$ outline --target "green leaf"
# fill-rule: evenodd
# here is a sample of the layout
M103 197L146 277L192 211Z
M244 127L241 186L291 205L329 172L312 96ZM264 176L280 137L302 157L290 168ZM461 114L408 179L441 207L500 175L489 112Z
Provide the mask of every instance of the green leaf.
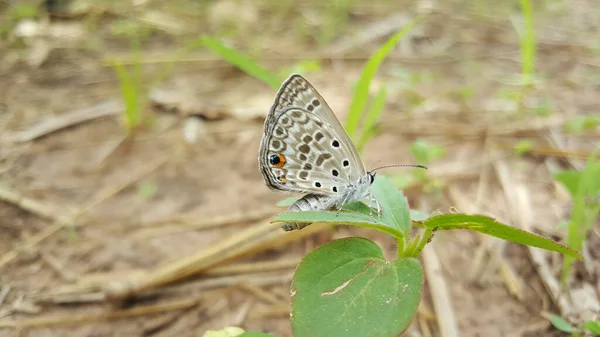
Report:
M558 252L581 260L582 258L578 252L565 244L559 243L535 234L531 233L500 223L489 217L481 215L455 214L450 214L446 215L441 215L432 217L424 221L425 228L436 230L465 229L473 230L509 241L521 244Z
M361 238L345 238L328 243L310 252L299 265L292 284L292 325L293 335L297 337L314 336L342 336L346 337L383 336L397 336L408 327L416 311L420 300L423 278L421 266L418 260L410 258L389 262L385 260L380 248L374 242Z
M30 4L19 4L15 3L14 5L8 7L8 17L12 22L16 22L23 19L30 18L34 18L39 16L39 10L38 6Z
M141 118L141 101L140 97L141 93L140 83L131 75L127 71L123 65L115 61L114 60L111 64L118 76L121 89L121 95L125 105L124 116L124 121L127 128L130 132L136 128L140 124Z
M321 65L319 60L302 60L297 63L289 67L279 70L278 74L280 74L284 77L289 75L293 73L304 74L311 72L316 72L321 70Z
M581 326L583 330L589 331L591 333L595 335L600 335L600 321L587 321Z
M523 155L530 151L531 150L533 146L533 141L532 143L531 139L524 139L517 144L515 148L515 152L519 155Z
M407 202L402 192L397 189L390 179L384 176L378 176L375 180L371 188L371 191L379 203L381 207L382 212L380 221L399 230L405 237L410 229L411 222L410 219L410 212L408 208Z
M405 27L395 34L382 46L372 55L365 65L357 84L356 84L348 116L346 122L345 128L350 137L354 137L357 128L369 95L369 86L379 67L386 57L405 34L415 25L416 21L413 21L405 26Z
M344 205L343 212L302 212L282 213L273 218L271 222L287 222L298 223L306 225L313 223L320 222L332 224L337 224L352 225L376 229L392 235L398 238L403 238L410 228L411 223L410 218L410 212L407 206L406 198L403 195L393 184L390 179L384 176L378 176L371 187L371 191L381 207L382 214L378 218L376 210L372 210L365 204L358 202ZM279 203L292 201L291 199L287 199Z
M583 171L580 172L571 170L558 173L554 176L557 181L563 183L572 196L573 200L573 207L568 227L568 243L575 249L581 249L588 232L595 222L600 212L600 206L593 203L588 203L587 200L597 198L600 193L600 177L600 162L596 161L596 153L594 152L590 156ZM573 261L571 258L565 258L563 262L563 266L561 278L561 283L565 285L570 272Z
M148 183L144 183L139 187L138 192L141 197L145 199L149 198L155 194L157 190L157 186L154 184Z
M291 206L294 202L298 200L300 198L295 197L291 197L282 200L277 203L276 206L281 207L287 207Z
M563 318L561 316L557 315L550 315L549 319L553 326L557 329L563 332L570 333L577 332L578 330L577 328L573 326Z
M271 222L276 223L289 222L302 224L306 225L314 223L321 223L351 225L375 229L389 234L395 237L403 237L403 233L367 215L344 212L321 212L307 211L303 212L281 213L274 217Z
M410 211L410 217L411 221L423 221L427 219L431 216L431 214L420 210L416 210L412 209Z
M429 143L423 140L419 139L414 142L411 147L411 152L417 161L418 162L424 165L427 165L433 161L442 157L445 155L445 149L441 146Z
M522 77L533 76L535 63L536 49L536 43L535 30L533 18L533 12L531 4L529 0L521 0L522 13L523 15L525 26L523 30L517 29L520 39L520 43L522 67Z
M366 115L361 135L357 144L357 149L361 153L368 140L372 137L375 132L375 125L377 121L383 110L387 96L387 92L385 88L386 87L382 87L370 107Z
M600 116L577 116L570 119L565 123L565 131L572 134L579 134L588 131L593 130L599 126L600 126Z
M276 89L281 85L281 80L252 60L246 56L235 50L224 45L220 41L208 36L204 36L200 38L201 43L213 52L238 68L252 76L264 82L270 86Z

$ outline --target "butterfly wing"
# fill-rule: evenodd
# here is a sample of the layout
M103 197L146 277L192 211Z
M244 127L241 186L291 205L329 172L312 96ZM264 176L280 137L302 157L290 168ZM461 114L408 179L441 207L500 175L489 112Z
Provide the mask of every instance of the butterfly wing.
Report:
M266 184L272 189L334 196L343 194L350 184L365 176L366 171L355 147L339 121L323 98L310 83L299 75L293 75L284 82L266 119L264 133L259 152L259 165Z
M332 110L324 99L312 85L304 78L298 74L292 74L282 85L277 94L266 122L269 122L269 117L277 115L277 111L282 111L288 107L297 107L308 111L323 119L324 123L332 127L333 133L337 139L351 156L350 163L351 167L357 168L357 172L362 176L366 171L365 167L355 146L342 125ZM358 180L359 176L351 178ZM274 117L271 122L276 120Z

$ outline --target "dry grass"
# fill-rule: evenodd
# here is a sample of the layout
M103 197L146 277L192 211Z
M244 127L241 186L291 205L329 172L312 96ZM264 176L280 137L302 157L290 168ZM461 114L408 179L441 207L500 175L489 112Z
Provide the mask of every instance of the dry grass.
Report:
M518 227L564 241L566 232L557 226L568 218L571 201L563 188L551 179L556 169L581 168L600 138L598 126L579 132L568 132L574 117L597 115L597 80L600 70L597 49L600 7L590 0L571 5L558 0L534 7L539 81L528 88L518 83L522 64L519 39L514 27L521 25L519 8L487 1L419 2L411 6L380 1L347 3L334 10L319 2L254 2L226 0L208 6L180 0L164 10L145 0L132 8L108 1L80 8L65 7L54 13L36 12L33 21L0 6L6 26L0 27L0 241L0 337L20 331L43 331L50 336L126 333L132 336L201 336L205 331L231 325L289 336L289 285L295 265L311 249L335 238L354 235L371 237L389 254L392 244L378 234L353 228L308 227L299 232L285 233L267 221L278 210L270 206L284 196L271 193L262 183L256 160L264 115L275 92L200 48L185 52L201 32L218 37L259 60L268 70L285 74L305 60L317 60L322 70L307 75L342 119L348 110L353 84L364 61L405 19L425 14L425 21L393 52L375 78L373 89L388 85L387 104L378 125L381 132L366 145L364 159L368 166L411 162L409 146L417 137L445 147L446 156L429 164L429 180L413 182L405 191L412 207L447 213L449 209L487 214ZM437 234L424 262L429 269L422 307L409 331L428 336L547 336L556 333L540 315L541 310L561 314L575 322L598 317L598 276L600 272L600 228L597 224L584 246L585 264L577 264L567 289L559 290L561 257L460 231ZM139 39L145 78L162 80L146 84L149 103L144 109L145 120L134 138L123 141L124 133L113 110L88 109L121 103L118 80L105 61L116 59L126 64L134 59L130 40ZM202 123L189 124L196 143L185 139L182 130L187 118L202 118ZM524 154L516 153L526 139L532 143ZM388 171L392 177L406 172Z

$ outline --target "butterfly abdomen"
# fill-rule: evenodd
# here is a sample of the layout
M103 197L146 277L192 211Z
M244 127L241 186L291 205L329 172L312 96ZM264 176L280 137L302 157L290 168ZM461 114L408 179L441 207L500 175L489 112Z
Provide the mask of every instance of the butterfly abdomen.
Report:
M334 207L336 203L335 199L327 196L315 194L309 194L295 201L288 209L288 212L318 211L325 211L330 209ZM285 231L289 231L297 229L301 229L310 223L303 224L299 223L285 223L281 226Z
M312 194L308 194L298 200L293 204L289 207L288 212L313 211L322 211L327 210L334 206L335 203L330 199L332 198L322 195Z

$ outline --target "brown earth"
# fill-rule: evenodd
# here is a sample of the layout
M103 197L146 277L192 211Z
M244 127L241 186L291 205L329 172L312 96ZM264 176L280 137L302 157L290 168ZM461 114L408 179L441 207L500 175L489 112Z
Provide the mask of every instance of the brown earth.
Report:
M348 23L335 29L335 40L319 45L314 37L327 22L323 6L315 3L285 5L227 0L221 4L170 6L157 21L143 21L157 12L157 5L143 1L132 10L108 3L76 11L67 5L59 15L38 14L34 32L16 36L20 21L10 26L0 45L0 191L0 336L202 336L205 331L233 325L289 337L289 287L291 271L308 251L337 237L360 236L375 240L390 258L394 256L394 242L384 235L364 229L343 227L279 235L274 242L262 242L224 261L218 259L258 238L245 232L265 225L278 210L271 206L284 197L265 187L256 163L263 122L276 91L200 48L188 53L166 72L178 50L202 33L220 34L237 49L256 56L267 69L284 69L301 60L318 59L323 69L306 75L343 121L364 62L394 30L395 20L379 39L371 29L395 12L413 18L418 9L381 1L358 3L348 9ZM519 14L519 7L501 5L497 12L485 8L479 11L458 2L435 6L417 30L402 41L375 77L373 91L387 83L389 94L377 135L367 144L363 158L368 168L394 163L415 163L409 148L417 137L445 147L446 156L430 163L428 174L439 186L431 190L417 183L405 190L412 208L447 213L452 206L463 212L481 213L563 242L567 231L557 226L569 218L571 202L564 189L552 180L554 169L580 168L590 151L598 145L598 128L579 135L564 132L570 117L597 113L600 62L596 48L599 22L588 13L600 13L596 3L581 1L576 6L554 10L535 7L538 50L536 69L544 78L530 90L519 114L504 93L522 89L512 84L521 70L518 37L506 13ZM561 336L541 315L542 311L561 314L562 307L546 286L560 276L561 255L542 253L552 273L544 276L527 248L465 231L438 232L428 249L437 254L460 336ZM107 61L115 59L125 62L135 56L127 39L110 29L118 19L150 26L151 34L141 45L145 92L144 125L128 138L121 122L120 81ZM208 258L204 275L193 275L171 286L152 289L135 301L118 305L101 297L116 283L210 250L217 249L218 254ZM598 304L600 265L599 224L588 234L585 265L578 262L567 292L572 295L589 284ZM406 336L446 336L439 328L431 275L427 275L422 305ZM33 135L32 130L41 123L57 123L57 118L103 104L104 116ZM595 309L574 298L566 315L574 321L598 317ZM359 46L344 43L343 37L371 31ZM529 154L517 155L514 149L524 138L534 141ZM411 175L411 169L390 169L384 174L396 177ZM297 27L299 13L312 22L303 30ZM185 141L183 129L197 133L194 143ZM96 288L73 288L96 279ZM240 14L239 22L230 22L231 12ZM338 46L344 52L328 53L330 46ZM250 267L234 272L227 266ZM0 5L6 19L9 5ZM281 233L274 223L269 233ZM262 261L272 269L259 270ZM239 244L226 245L239 237ZM68 288L71 296L60 296ZM186 6L198 11L191 15Z

